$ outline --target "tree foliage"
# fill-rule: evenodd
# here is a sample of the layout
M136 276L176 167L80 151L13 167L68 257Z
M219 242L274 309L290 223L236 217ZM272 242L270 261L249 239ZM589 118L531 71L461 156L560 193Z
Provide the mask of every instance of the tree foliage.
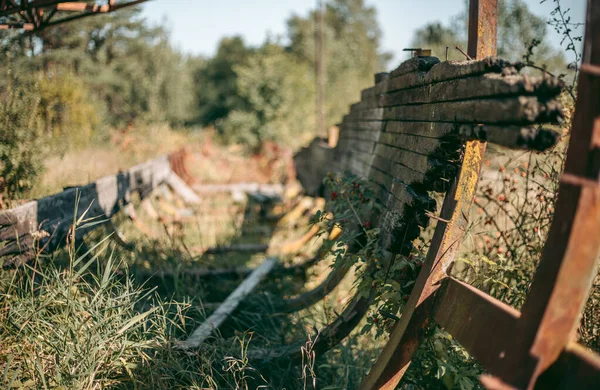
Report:
M316 15L314 11L305 16L295 15L288 20L286 34L278 41L268 40L258 48L247 47L239 36L222 40L216 55L195 76L199 90L197 94L200 110L199 122L205 125L214 124L227 141L242 143L253 149L266 139L296 145L315 136L315 23ZM326 65L325 108L327 127L336 124L346 111L349 104L360 99L359 91L372 83L373 74L383 69L389 56L381 52L379 47L381 34L377 22L375 9L365 4L364 0L332 0L326 3L324 18L324 61Z
M0 38L1 51L12 53L13 69L18 69L25 74L40 72L51 84L60 82L60 75L67 74L79 81L78 87L86 97L96 105L96 112L88 124L77 124L86 127L97 127L96 115L103 114L105 123L113 126L139 120L165 121L177 124L183 123L189 119L194 100L191 75L187 58L172 48L168 41L168 31L160 26L151 26L140 16L141 8L130 8L121 11L48 28L38 33L4 33ZM51 93L58 93L62 87L55 85ZM54 121L46 126L62 126ZM63 84L70 83L70 79L64 79ZM56 95L48 98L56 100Z
M15 199L21 191L28 189L36 178L41 172L43 151L41 147L40 136L42 129L38 108L40 104L40 99L33 87L16 79L9 69L3 75L6 84L0 89L0 145L0 209L2 205L2 194L8 195L9 199Z
M547 40L547 24L544 19L532 13L523 0L498 0L498 56L510 60L517 61L522 60L533 43L536 47L528 60L542 66L546 66L551 71L560 73L566 70L566 62L563 52L552 47ZM448 25L437 22L430 23L419 29L414 34L411 45L415 47L421 47L431 49L434 56L445 59L445 51L448 46L448 60L465 60L464 56L454 48L458 45L466 52L467 44L468 18L468 2L464 2L464 9L450 21Z

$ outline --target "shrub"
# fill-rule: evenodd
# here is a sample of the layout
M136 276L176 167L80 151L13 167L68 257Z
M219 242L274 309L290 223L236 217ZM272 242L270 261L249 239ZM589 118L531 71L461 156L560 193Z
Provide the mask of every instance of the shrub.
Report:
M37 84L40 96L40 115L42 119L46 135L53 138L56 143L60 143L63 151L65 144L72 146L85 146L101 122L97 104L92 103L91 95L84 81L72 73L63 69L57 69L49 72L38 73Z
M22 192L29 189L40 174L43 167L42 161L44 156L41 139L41 119L38 114L40 99L33 85L27 84L12 75L9 69L6 75L6 84L0 88L0 145L0 207L2 206L1 197L5 195L12 200Z

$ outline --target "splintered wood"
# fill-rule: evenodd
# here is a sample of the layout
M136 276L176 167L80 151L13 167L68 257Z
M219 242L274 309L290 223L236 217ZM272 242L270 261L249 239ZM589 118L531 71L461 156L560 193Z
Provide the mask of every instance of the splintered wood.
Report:
M135 166L124 172L102 178L92 183L83 186L66 188L63 192L26 203L13 209L0 212L0 249L0 258L5 257L3 268L12 268L32 259L40 251L49 253L65 245L74 225L78 225L72 238L79 241L86 233L103 225L109 224L110 218L130 202L133 193L138 193L142 199L147 196L160 185L164 184L168 185L189 203L199 203L199 198L171 169L168 157L164 156ZM120 244L128 246L117 233L112 236ZM136 218L130 207L129 213L131 218Z

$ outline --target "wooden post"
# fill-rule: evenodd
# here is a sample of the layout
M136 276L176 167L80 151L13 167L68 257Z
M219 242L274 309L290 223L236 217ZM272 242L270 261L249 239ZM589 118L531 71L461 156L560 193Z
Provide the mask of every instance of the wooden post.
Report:
M325 128L324 111L325 68L324 59L324 39L323 35L324 23L324 10L322 0L318 0L318 3L316 13L315 48L315 62L316 84L316 114L317 136L327 137Z

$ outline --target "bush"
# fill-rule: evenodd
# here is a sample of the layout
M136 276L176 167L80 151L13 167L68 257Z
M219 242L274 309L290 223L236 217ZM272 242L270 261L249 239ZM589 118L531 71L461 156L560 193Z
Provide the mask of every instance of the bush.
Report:
M297 145L308 140L314 136L314 86L310 77L311 71L307 65L297 62L278 45L267 44L249 58L246 64L234 68L237 74L238 93L249 105L248 110L232 110L220 126L216 123L224 141L243 144L252 149L256 149L266 141L274 141L289 145Z
M12 75L9 69L6 75L6 84L0 88L0 137L1 141L0 146L0 208L2 204L2 195L6 195L12 200L23 191L30 189L36 178L42 173L44 152L41 146L41 120L39 113L40 98L36 92L35 86L26 84Z
M43 121L45 134L60 143L63 151L65 144L72 146L83 146L87 144L94 132L100 124L101 118L98 109L99 104L94 104L87 87L83 80L72 73L61 68L50 72L39 72L37 79L40 97L40 114Z

